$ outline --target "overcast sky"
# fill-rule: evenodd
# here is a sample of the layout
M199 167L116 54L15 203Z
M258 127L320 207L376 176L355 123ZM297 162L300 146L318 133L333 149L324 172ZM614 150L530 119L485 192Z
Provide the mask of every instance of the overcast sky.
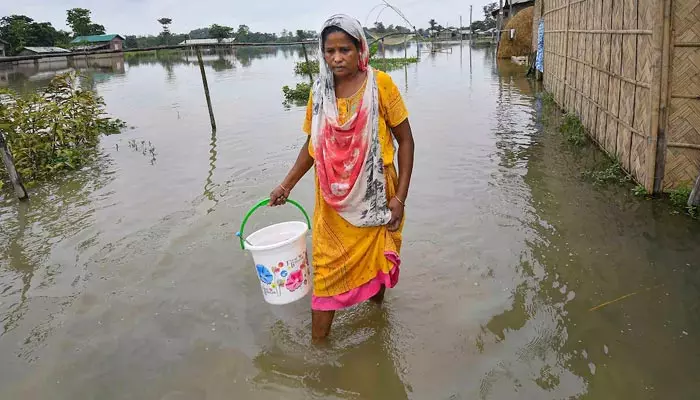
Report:
M78 7L91 9L93 22L105 25L107 33L128 34L156 34L161 30L156 18L167 17L174 19L170 30L175 33L187 33L193 29L208 26L214 23L236 27L241 24L246 24L254 31L279 33L284 29L292 30L301 29L318 31L325 18L335 13L345 13L353 16L365 24L370 25L376 20L379 9L371 12L376 5L381 4L381 0L323 0L132 0L0 0L0 16L15 14L26 15L39 22L49 22L58 29L70 30L66 24L66 9ZM459 25L459 15L463 15L464 25L468 25L470 4L474 5L474 20L483 19L482 5L489 0L392 0L392 4L400 9L417 28L427 27L429 18L434 18L442 25ZM386 9L379 18L385 24L406 25L393 11Z

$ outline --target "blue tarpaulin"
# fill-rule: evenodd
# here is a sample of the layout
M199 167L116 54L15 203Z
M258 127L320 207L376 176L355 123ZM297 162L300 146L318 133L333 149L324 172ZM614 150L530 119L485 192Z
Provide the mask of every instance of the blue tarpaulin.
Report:
M538 28L538 40L537 44L536 65L536 69L541 72L543 72L544 47L544 19L540 17Z

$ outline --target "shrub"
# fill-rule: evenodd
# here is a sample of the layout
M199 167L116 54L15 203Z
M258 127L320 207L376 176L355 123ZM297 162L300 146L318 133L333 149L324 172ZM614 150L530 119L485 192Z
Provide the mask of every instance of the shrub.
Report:
M81 90L79 86L80 75L76 73L67 73L56 76L43 91L24 96L9 91L5 92L5 98L0 104L0 129L4 132L8 146L13 155L18 172L29 182L45 179L61 171L74 170L82 166L95 154L100 135L118 134L125 125L123 121L105 116L105 105L103 99L93 92Z

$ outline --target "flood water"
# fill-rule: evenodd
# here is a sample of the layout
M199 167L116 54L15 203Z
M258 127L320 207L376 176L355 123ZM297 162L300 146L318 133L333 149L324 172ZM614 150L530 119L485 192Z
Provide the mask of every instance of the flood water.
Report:
M281 87L303 81L292 73L300 52L292 49L251 49L204 57L218 131L211 131L198 67L191 55L131 59L89 69L91 87L104 97L108 111L131 126L123 134L102 139L102 155L91 167L33 189L30 203L20 204L5 190L0 197L0 399L502 399L695 399L700 389L700 224L658 202L635 198L628 187L596 187L580 178L581 169L603 157L596 150L573 150L541 120L543 109L536 85L525 79L522 67L494 60L493 50L454 47L448 52L422 53L420 63L390 73L406 100L416 141L415 171L408 203L401 280L381 308L366 304L338 314L328 346L311 346L309 298L284 307L265 304L250 255L241 251L234 236L245 212L283 178L305 140L301 131L304 107L283 107ZM10 70L0 84L22 91L44 86L52 72ZM293 207L256 213L247 231L278 221L302 218ZM295 188L293 196L311 211L314 200L311 174Z

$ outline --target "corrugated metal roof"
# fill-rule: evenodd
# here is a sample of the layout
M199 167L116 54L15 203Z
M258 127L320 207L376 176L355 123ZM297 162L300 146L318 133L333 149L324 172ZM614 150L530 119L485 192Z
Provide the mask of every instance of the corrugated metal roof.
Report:
M66 49L58 47L46 46L44 47L26 47L22 48L22 51L27 50L38 54L61 53L70 53L70 51Z
M106 34L104 35L78 36L70 42L72 43L81 43L86 42L91 43L108 42L112 40L117 37L124 41L124 38L117 34Z

